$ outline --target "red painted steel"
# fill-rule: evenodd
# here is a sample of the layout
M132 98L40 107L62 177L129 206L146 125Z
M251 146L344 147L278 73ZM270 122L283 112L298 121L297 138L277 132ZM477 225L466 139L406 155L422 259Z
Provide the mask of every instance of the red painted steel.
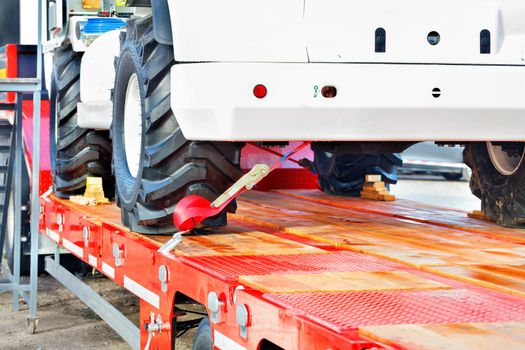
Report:
M309 170L297 164L299 160L305 158L311 160L313 159L313 153L310 148L305 148L292 157L290 161L283 165L282 168L276 169L255 186L255 189L262 191L268 191L274 189L318 189L319 187L316 175ZM293 142L289 145L284 147L276 147L264 148L258 147L252 144L248 144L242 149L241 166L245 171L250 169L256 164L260 163L267 164L272 164L279 160L280 156L293 149L299 142Z
M41 220L41 228L47 235L122 286L140 296L141 342L143 347L148 337L143 325L149 321L151 311L166 321L174 320L173 306L176 293L181 293L206 306L208 292L214 291L224 303L220 324L211 325L213 329L246 349L257 349L262 340L266 339L286 349L344 349L387 348L386 346L366 339L358 334L357 326L393 324L437 324L463 322L492 322L525 321L525 299L427 273L420 270L366 254L334 248L316 253L266 255L262 252L247 256L180 256L159 254L157 250L169 237L140 235L130 232L119 223L119 210L112 206L85 208L51 196L41 200L44 210ZM240 289L239 276L306 273L373 271L397 271L408 272L443 284L449 289L346 292L331 292L267 294L252 288ZM235 316L235 308L240 303L247 304L251 319L247 339L241 338ZM152 349L165 349L170 348L173 334L167 329L153 338ZM163 293L158 276L159 267L163 264L168 270L167 289ZM120 266L113 255L115 245L120 252ZM89 239L85 242L82 233L84 226L89 228ZM294 235L283 236L266 230L267 235L276 235L294 241ZM63 215L63 225L57 225L57 215ZM250 225L247 230L252 231L258 227ZM308 243L297 236L297 242ZM149 295L141 294L148 290Z
M14 78L18 77L18 69L17 46L14 44L8 44L5 46L6 52L6 78ZM10 91L7 95L7 102L14 102L16 98L16 93Z
M52 188L51 168L49 146L49 136L50 104L49 100L41 100L41 141L40 164L40 195ZM32 134L33 112L33 100L24 100L22 106L22 118L23 136L27 165L30 167L32 163Z
M338 251L331 254L308 254L286 255L252 256L198 257L181 257L182 261L219 279L226 281L236 281L239 275L258 275L302 273L345 272L368 271L390 271L406 269L406 267L402 265L382 259L360 253L348 251Z
M448 290L374 291L370 292L316 293L279 294L265 295L263 297L289 310L301 310L306 318L342 332L349 329L355 329L359 326L378 325L411 324L470 323L525 321L525 300L508 295L487 293L469 289L452 289Z
M209 259L204 258L201 263L198 258L166 256L156 252L164 238L157 242L148 237L129 232L113 220L109 220L103 216L93 216L66 201L50 196L41 200L44 209L41 219L41 230L51 238L58 239L58 243L100 271L120 285L130 289L124 280L131 280L158 296L158 305L153 305L142 299L140 304L141 322L141 345L145 345L147 334L143 327L152 312L156 315L160 314L163 320L173 320L173 307L176 293L181 293L204 305L207 305L207 296L210 291L216 292L225 302L222 321L212 327L247 349L256 349L264 338L288 349L298 348L303 349L361 349L373 347L384 348L379 344L366 340L355 332L340 333L305 318L267 300L265 296L255 290L235 290L239 286L235 274L253 273L252 264L247 261L238 265L238 271L230 270L229 275L224 278L216 273L210 273ZM297 256L295 260L288 259L297 271L302 263L304 270L346 270L353 268L343 266L357 260L355 253L344 253L323 257L318 254L314 257ZM247 340L241 339L235 317L235 299L248 305L253 319ZM359 263L364 270L377 267L385 270L392 269L396 264L360 254L364 260ZM260 259L262 264L281 265L280 269L273 269L281 272L293 270L293 266L283 265L286 256L257 257L252 255L252 261ZM153 337L152 348L168 349L171 345L172 335L170 331L166 331ZM163 264L168 270L167 292L161 292L161 284L158 278L158 269ZM121 265L117 267L113 253L114 244L121 249ZM89 238L86 246L82 234L83 226L89 227ZM216 262L220 264L232 261L232 257L215 257ZM62 215L63 225L57 225L57 215Z

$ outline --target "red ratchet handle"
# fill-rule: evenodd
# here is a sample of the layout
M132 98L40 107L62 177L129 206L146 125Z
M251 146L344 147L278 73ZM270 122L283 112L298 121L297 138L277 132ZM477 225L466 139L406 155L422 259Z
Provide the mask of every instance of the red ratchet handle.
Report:
M279 161L270 167L264 164L258 164L253 167L251 171L246 174L242 177L212 203L200 196L196 195L191 195L184 198L178 202L174 210L173 216L174 224L182 231L188 231L193 229L204 220L218 214L234 199L241 194L249 190L272 171L280 167L287 161L289 157L298 152L310 144L312 142L303 142L291 151L284 154Z

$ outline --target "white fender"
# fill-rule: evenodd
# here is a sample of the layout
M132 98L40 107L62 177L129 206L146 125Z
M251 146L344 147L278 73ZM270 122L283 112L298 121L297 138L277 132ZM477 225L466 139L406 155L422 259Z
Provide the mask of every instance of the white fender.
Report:
M115 80L115 58L119 56L120 50L120 42L119 37L121 30L116 30L105 33L98 38L87 48L82 58L80 74L80 96L81 102L77 104L79 126L92 129L109 129L112 119L112 109L111 90L113 89Z

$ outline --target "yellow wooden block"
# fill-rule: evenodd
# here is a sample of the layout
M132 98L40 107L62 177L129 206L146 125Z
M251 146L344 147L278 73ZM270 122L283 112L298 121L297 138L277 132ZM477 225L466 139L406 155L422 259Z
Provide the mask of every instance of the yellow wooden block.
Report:
M483 211L479 210L474 210L466 215L469 216L467 217L481 220L492 221L491 219L487 217Z
M365 176L365 181L368 182L379 182L383 179L381 179L381 175L376 175L368 174L366 175Z
M84 195L84 197L90 198L94 198L96 204L108 204L109 200L105 197L103 189L103 181L101 177L86 177L86 189Z
M363 188L385 188L385 183L382 181L378 182L366 182Z

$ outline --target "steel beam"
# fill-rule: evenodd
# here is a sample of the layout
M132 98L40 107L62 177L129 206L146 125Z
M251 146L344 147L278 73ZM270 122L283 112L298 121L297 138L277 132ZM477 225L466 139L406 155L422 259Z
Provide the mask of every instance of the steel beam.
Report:
M140 349L140 333L139 328L135 325L117 309L87 285L72 274L50 257L46 257L45 262L45 270L68 289L98 315L130 345L134 349Z

